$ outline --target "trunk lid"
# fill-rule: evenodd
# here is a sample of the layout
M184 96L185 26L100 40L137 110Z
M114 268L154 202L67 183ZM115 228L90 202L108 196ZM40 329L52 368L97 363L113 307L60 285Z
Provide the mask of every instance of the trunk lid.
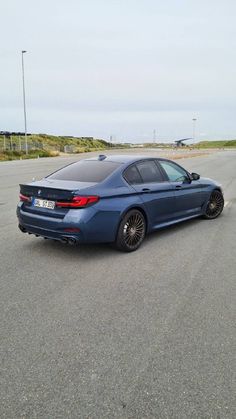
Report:
M53 210L51 209L35 207L33 204L34 198L37 198L45 200L56 201L70 200L75 194L83 194L90 193L86 190L96 185L96 183L84 182L78 182L49 179L46 178L39 181L33 182L26 184L20 184L20 190L21 194L31 197L31 202L28 203L24 202L23 205L23 209L24 211L44 216L58 218L64 218L65 214L68 212L68 208L63 208L55 207Z
M38 197L44 199L50 199L55 200L65 198L63 199L68 199L72 196L75 191L78 192L82 191L85 192L84 190L93 186L97 183L85 182L77 182L58 180L43 179L37 182L33 182L26 184L20 184L20 189L21 193L30 196Z

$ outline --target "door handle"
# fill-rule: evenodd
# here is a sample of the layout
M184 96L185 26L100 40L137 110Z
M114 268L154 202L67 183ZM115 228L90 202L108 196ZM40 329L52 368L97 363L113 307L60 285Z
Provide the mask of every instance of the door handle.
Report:
M177 189L181 189L182 186L180 185L176 185L175 189L176 188Z
M150 189L148 188L144 188L143 187L142 192L150 192Z

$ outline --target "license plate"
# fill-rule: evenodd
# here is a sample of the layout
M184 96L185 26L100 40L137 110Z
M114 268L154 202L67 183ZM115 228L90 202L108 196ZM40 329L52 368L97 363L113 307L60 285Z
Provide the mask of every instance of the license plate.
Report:
M35 198L33 204L33 206L38 207L50 209L54 209L55 205L55 201L44 200L42 199Z

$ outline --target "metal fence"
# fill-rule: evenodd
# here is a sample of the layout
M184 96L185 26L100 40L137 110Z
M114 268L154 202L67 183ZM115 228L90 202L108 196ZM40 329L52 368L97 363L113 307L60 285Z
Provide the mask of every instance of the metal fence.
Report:
M26 147L25 138L23 137L19 137L15 136L7 137L4 136L0 137L0 152L8 151L25 152L26 152ZM47 143L44 143L34 140L28 138L27 141L27 145L28 151L40 150L51 151L63 151L67 153L68 153L75 152L73 151L71 146L66 146L61 149L60 146L56 145L51 145Z

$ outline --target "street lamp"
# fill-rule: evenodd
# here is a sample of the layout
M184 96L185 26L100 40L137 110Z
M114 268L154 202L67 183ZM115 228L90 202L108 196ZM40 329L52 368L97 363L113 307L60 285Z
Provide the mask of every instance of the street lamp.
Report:
M153 143L156 143L156 129L154 129L153 132Z
M196 124L197 118L193 118L192 120L193 124L193 139L195 143L196 128Z
M24 67L24 54L28 51L23 50L21 51L22 61L22 73L23 91L23 97L24 113L24 117L25 135L25 148L26 154L28 154L28 150L27 133L27 127L26 110L25 92L25 84Z

